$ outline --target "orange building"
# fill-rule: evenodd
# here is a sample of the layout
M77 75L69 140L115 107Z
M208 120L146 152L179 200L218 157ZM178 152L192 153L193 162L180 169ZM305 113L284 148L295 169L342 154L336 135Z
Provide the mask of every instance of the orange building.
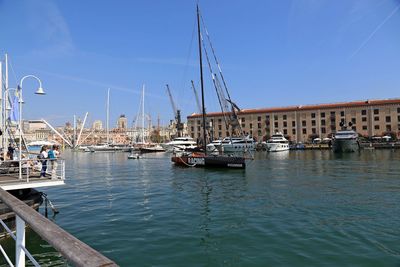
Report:
M323 138L328 137L340 129L340 121L352 122L352 128L361 135L366 137L381 136L389 132L400 137L400 99L386 99L384 100L372 100L325 104L256 109L243 109L238 115L243 131L259 140L266 139L273 133L280 131L291 140L297 142L306 142L317 137ZM225 125L222 112L207 113L207 119L210 124L210 129L215 138L222 138L228 136L230 131ZM187 117L188 133L194 138L199 138L201 135L201 114L193 114Z

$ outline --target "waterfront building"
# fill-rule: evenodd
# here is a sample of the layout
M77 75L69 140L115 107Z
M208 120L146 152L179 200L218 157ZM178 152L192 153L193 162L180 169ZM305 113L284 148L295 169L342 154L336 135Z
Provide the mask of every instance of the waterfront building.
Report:
M238 113L239 120L244 133L253 136L259 141L268 139L275 132L281 132L290 140L296 142L308 142L318 137L323 138L331 137L337 130L340 130L340 122L343 121L347 123L352 122L352 129L361 135L366 137L381 136L387 134L394 136L400 137L400 99L386 99L384 100L369 100L338 103L294 106L273 108L251 109L244 109ZM212 132L215 139L229 136L229 129L226 128L223 116L221 112L207 113L211 134ZM193 114L187 117L188 129L189 135L195 138L201 137L201 114Z
M100 131L103 130L103 125L101 120L95 120L92 125L92 129L96 131Z
M123 114L121 115L120 116L117 121L117 128L120 129L125 129L126 131L128 123L126 116Z

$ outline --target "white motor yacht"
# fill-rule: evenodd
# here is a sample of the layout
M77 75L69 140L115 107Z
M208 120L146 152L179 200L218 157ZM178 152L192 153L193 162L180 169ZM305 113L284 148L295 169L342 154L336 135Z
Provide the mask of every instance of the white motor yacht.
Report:
M347 128L353 126L352 122L348 122L348 127L345 122L343 120L340 124L341 128L341 130L337 131L334 136L332 140L332 148L334 152L354 152L359 150L360 148L358 137L358 133L353 130Z
M274 134L273 134L270 139L266 142L266 145L267 151L272 152L286 151L289 150L289 141L285 138L283 134L279 132L278 132Z
M185 137L177 137L175 138L171 141L167 143L161 144L161 145L167 152L171 152L179 150L183 151L189 149L194 149L197 147L197 143L195 142L193 138L187 136Z
M249 136L245 136L247 137L227 137L222 140L220 146L219 150L223 152L230 153L239 152L254 151L255 149L255 142L253 138Z

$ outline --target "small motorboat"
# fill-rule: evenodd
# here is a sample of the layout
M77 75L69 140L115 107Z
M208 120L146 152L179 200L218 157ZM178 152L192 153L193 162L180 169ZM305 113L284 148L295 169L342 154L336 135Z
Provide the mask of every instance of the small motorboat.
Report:
M128 159L139 159L142 157L137 153L133 153L135 154L131 153L133 154L128 155Z

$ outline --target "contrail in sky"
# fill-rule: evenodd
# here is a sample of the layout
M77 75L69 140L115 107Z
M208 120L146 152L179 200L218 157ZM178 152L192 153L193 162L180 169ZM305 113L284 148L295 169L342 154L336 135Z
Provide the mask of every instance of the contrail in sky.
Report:
M364 41L352 54L349 58L350 59L352 58L366 45L374 36L384 25L399 9L400 8L400 4L398 4L386 18L377 26L374 30Z

